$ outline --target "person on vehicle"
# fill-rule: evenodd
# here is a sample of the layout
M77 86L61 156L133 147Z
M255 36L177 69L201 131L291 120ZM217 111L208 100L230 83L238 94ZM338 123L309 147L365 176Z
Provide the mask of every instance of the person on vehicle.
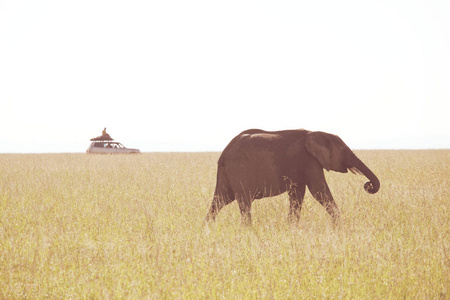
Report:
M105 127L102 132L102 136L98 137L101 139L106 140L113 140L110 135L106 132L106 127Z

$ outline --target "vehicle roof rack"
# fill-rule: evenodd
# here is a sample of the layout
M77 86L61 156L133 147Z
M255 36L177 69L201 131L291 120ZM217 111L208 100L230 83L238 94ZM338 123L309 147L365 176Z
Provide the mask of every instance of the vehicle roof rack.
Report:
M113 141L113 140L109 134L105 134L105 135L94 137L96 138L91 138L90 141Z

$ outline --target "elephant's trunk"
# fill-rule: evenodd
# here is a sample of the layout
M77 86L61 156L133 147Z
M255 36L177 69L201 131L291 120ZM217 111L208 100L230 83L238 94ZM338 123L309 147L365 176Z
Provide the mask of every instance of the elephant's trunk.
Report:
M364 188L368 193L372 194L377 193L380 187L380 183L376 175L358 158L356 156L354 153L351 153L351 157L350 161L351 167L348 167L353 171L352 169L356 168L358 172L359 173L366 176L369 180L369 181L364 184Z

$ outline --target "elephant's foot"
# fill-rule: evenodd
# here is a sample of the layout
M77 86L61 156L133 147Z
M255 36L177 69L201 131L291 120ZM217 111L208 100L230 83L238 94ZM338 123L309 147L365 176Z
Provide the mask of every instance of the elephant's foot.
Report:
M337 228L340 227L341 222L340 217L340 213L336 206L332 211L327 209L328 213L330 214L332 218L333 228Z
M298 223L300 219L300 211L296 211L292 212L292 210L288 215L288 219L289 223L294 224Z
M251 216L250 212L245 212L247 213L242 213L241 216L241 225L247 227L251 226L252 224Z

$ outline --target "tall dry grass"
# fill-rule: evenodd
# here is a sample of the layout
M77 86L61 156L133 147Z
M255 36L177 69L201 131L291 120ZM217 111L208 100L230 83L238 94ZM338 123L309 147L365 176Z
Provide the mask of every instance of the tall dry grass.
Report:
M129 156L99 156L79 154L0 155L0 298L211 298L334 298L383 299L387 298L450 299L450 233L449 206L450 151L358 151L358 156L380 177L381 189L376 195L369 195L363 189L364 177L327 172L328 182L342 214L342 226L333 230L330 218L322 207L307 192L300 223L292 226L287 220L288 202L286 195L256 201L253 206L253 228L241 228L237 203L232 203L220 212L214 225L206 227L203 221L213 195L215 184L217 153L158 153Z

